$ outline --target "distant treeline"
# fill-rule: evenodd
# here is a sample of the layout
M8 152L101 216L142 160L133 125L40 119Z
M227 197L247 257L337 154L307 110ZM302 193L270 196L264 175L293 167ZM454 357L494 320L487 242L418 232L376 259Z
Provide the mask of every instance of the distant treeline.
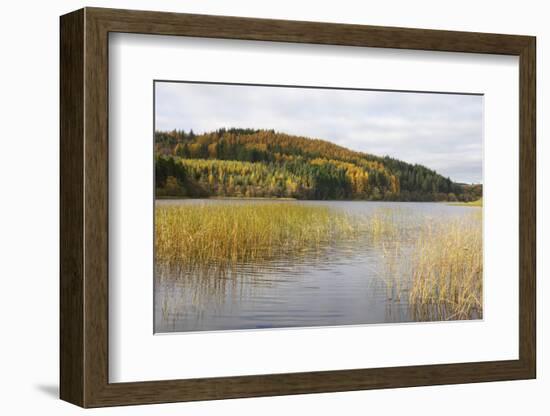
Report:
M290 197L300 199L345 199L407 201L472 201L482 197L482 185L458 184L421 165L414 165L388 157L380 157L353 151L323 140L294 136L269 130L238 129L232 128L196 135L192 130L188 132L178 130L155 133L155 183L157 196L176 196L199 197L217 196L240 197Z

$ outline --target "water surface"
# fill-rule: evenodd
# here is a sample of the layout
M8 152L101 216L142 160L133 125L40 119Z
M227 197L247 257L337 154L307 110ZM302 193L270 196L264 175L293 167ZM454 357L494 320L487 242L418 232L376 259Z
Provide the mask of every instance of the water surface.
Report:
M407 297L388 287L384 279L389 263L395 273L406 275L410 265L407 256L407 246L420 225L431 219L452 219L471 214L476 208L461 206L452 206L442 203L415 203L348 201L280 201L281 204L298 204L324 206L359 217L366 218L381 210L399 221L399 228L407 231L399 234L399 241L393 236L374 240L366 236L352 238L322 247L312 252L256 264L238 264L234 269L220 273L211 270L207 276L182 265L155 264L155 332L175 332L348 325L418 321L408 304ZM195 204L262 204L263 200L197 199L159 200L155 204L164 205ZM398 244L399 251L391 249Z

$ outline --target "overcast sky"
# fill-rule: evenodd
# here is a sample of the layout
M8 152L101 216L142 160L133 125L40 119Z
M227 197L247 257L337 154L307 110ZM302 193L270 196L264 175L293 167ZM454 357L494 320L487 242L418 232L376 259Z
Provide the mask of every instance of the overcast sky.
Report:
M457 182L482 183L483 101L481 96L464 95L323 89L157 82L155 86L156 102L156 130L191 129L196 133L211 131L223 127L270 129L285 133L323 139L351 149L381 156L387 155L412 163L422 164Z

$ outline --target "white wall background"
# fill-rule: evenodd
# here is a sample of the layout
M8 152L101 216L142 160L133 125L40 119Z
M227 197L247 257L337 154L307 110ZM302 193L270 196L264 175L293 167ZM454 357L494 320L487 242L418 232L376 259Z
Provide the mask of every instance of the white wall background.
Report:
M544 355L549 333L542 330L550 312L542 303L550 298L550 285L545 284L543 265L543 244L550 236L550 228L540 215L549 206L548 195L542 192L550 171L541 166L550 162L550 146L545 143L544 119L546 102L550 100L547 77L550 65L545 65L550 53L550 29L545 2L530 0L516 1L492 0L483 2L467 0L442 2L433 0L366 2L348 0L314 1L279 0L275 1L231 0L223 2L212 0L153 1L149 0L89 1L54 0L47 2L21 0L17 2L4 2L0 17L1 44L0 83L0 181L3 198L0 207L0 317L2 325L0 348L0 413L5 414L44 414L67 415L84 412L78 408L58 400L58 162L59 15L84 6L95 6L272 18L536 35L538 43L538 161L539 171L538 298L539 360L537 380L298 396L117 408L87 411L88 414L119 415L135 414L222 415L338 414L365 414L452 415L515 414L543 415L549 412L550 362Z

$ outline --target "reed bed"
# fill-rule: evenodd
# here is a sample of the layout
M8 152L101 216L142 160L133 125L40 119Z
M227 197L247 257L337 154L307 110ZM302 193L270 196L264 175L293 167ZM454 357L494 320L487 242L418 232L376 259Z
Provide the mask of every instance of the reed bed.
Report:
M375 242L380 242L396 238L402 230L400 230L398 218L404 213L396 209L379 208L364 220L364 226L363 228L367 230L369 238Z
M270 261L282 259L286 262L301 256L309 259L324 255L327 249L342 242L357 241L357 251L366 246L380 250L381 266L376 273L386 285L388 302L406 302L415 321L482 318L483 264L481 209L460 217L436 218L416 214L412 211L389 208L378 209L366 216L356 217L325 206L303 205L287 202L266 202L257 204L235 203L230 204L160 205L156 206L155 237L156 261L168 267L177 267L198 272L189 275L202 281L205 276L220 276L242 264L260 267ZM217 285L230 284L226 279L214 279Z
M226 267L242 263L253 263L272 259L282 255L291 256L306 252L314 252L329 244L357 233L352 218L342 213L335 212L326 207L301 205L289 203L267 203L263 204L240 204L220 205L210 204L175 206L156 206L155 243L157 261L169 263L183 263L197 267L214 265Z
M444 315L445 319L470 319L474 317L482 318L483 263L481 212L463 218L444 222L442 221L422 227L411 254L412 270L412 279L409 297L409 303L418 313L433 312Z
M467 215L449 219L436 219L428 217L409 219L401 224L416 224L415 230L401 225L399 221L386 215L374 214L373 219L374 223L382 222L387 224L375 226L374 230L379 229L389 230L391 238L380 238L386 234L371 231L372 241L379 246L382 253L382 267L377 277L385 284L388 301L396 302L407 301L415 321L470 319L483 317L483 263L481 210Z

